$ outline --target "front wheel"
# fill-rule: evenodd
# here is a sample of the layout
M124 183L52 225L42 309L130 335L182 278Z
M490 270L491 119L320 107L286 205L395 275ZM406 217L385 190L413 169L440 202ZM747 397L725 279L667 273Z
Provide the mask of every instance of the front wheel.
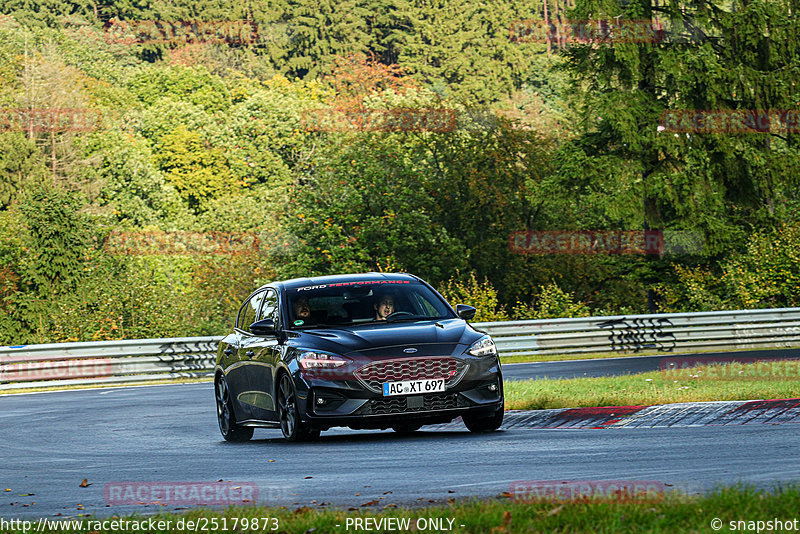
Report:
M466 427L472 432L489 432L496 431L502 424L504 416L504 410L502 406L492 415L477 417L470 414L466 414L462 416L463 421Z
M296 395L293 382L288 374L283 373L279 379L277 391L277 408L280 427L284 437L288 441L299 441L315 439L319 436L320 431L312 429L306 424L301 422L299 413L296 402Z
M216 382L215 387L215 393L218 421L221 434L226 441L237 442L247 441L251 439L254 431L253 427L245 427L237 424L227 383L224 376L220 376Z

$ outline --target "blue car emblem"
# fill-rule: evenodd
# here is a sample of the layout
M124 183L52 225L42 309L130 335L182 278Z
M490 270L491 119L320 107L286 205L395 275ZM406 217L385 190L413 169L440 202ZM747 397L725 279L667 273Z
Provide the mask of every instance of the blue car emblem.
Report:
M411 354L415 353L419 350L415 348L407 348L403 350L404 353Z

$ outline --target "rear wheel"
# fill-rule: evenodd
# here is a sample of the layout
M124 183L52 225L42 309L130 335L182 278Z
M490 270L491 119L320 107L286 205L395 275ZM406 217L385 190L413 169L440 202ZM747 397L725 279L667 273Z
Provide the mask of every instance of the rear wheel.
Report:
M215 393L218 421L221 434L226 441L239 442L247 441L251 439L254 431L253 427L245 427L237 424L227 383L224 376L220 376L217 380L215 386Z
M277 394L277 404L280 427L284 437L288 441L299 441L315 439L319 437L320 431L311 428L306 424L301 422L299 413L296 402L296 395L293 382L288 374L283 373L278 381Z
M492 415L486 416L476 417L470 414L466 414L462 416L463 421L466 427L472 432L489 432L497 430L502 425L504 414L504 410L502 406Z

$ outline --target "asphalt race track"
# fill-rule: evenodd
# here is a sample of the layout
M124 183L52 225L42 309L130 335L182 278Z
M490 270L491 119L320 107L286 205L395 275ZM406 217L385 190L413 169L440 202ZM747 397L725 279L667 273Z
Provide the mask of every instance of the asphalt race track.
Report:
M433 427L405 438L390 431L353 431L338 428L324 433L318 443L286 444L277 430L257 430L252 442L234 445L223 441L217 429L211 383L51 392L0 397L0 455L4 460L0 481L0 516L9 518L74 517L83 514L107 515L134 512L147 513L178 508L151 502L108 505L103 491L108 483L139 482L154 484L231 481L258 487L258 503L282 506L335 506L380 509L389 504L408 505L444 502L451 498L496 496L510 489L512 482L562 480L647 480L665 483L666 487L692 493L710 490L719 484L748 483L764 489L800 480L796 423L638 428L541 429L523 422L541 417L539 412L509 412L503 431L473 436L459 422ZM85 477L90 485L78 487Z

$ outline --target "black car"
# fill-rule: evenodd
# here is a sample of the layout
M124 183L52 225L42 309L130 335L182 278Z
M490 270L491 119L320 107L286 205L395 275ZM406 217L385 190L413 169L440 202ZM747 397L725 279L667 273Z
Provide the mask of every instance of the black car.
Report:
M215 373L215 390L219 428L227 441L250 440L254 427L280 427L287 441L316 438L320 432L339 425L357 429L393 429L401 433L413 432L426 424L446 423L461 415L467 428L475 433L499 429L504 415L503 381L496 347L490 336L474 329L466 322L477 312L473 307L458 304L455 311L440 294L420 278L407 274L371 273L296 279L266 284L247 298L239 311L234 328L219 344Z

